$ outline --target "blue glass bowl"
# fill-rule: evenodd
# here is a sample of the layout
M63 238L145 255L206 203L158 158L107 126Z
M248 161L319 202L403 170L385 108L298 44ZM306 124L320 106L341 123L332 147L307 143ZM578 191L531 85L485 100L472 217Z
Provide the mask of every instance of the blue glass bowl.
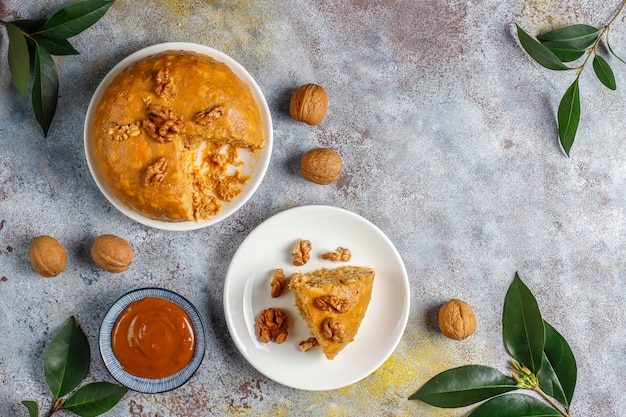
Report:
M104 318L101 327L99 337L100 352L106 367L115 380L129 389L143 393L160 393L170 391L184 385L195 373L203 360L206 343L203 324L199 314L195 307L184 297L173 291L161 288L143 288L127 293L116 301L111 307ZM195 348L191 361L182 370L168 377L157 379L141 378L124 371L120 363L113 352L111 342L112 331L119 314L131 303L147 297L152 297L164 299L181 307L188 315L194 327L196 337Z

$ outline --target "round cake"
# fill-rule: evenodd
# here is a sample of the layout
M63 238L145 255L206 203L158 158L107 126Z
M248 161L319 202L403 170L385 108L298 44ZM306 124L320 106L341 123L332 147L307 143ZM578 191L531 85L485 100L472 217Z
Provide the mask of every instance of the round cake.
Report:
M260 111L249 86L243 81L225 64L205 55L184 51L168 51L147 57L129 66L116 76L105 91L95 110L92 129L92 156L97 174L108 191L132 209L150 218L166 221L184 221L209 219L219 213L224 202L230 202L240 194L250 177L241 171L240 150L253 153L263 149L266 143Z

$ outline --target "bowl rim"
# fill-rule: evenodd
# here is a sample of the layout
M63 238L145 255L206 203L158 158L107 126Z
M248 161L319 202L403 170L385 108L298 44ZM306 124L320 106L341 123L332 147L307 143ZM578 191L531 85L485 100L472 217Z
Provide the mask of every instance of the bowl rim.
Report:
M193 304L183 296L174 291L159 287L146 287L130 291L118 298L110 307L101 324L99 335L99 348L101 357L107 369L113 378L121 384L132 390L143 393L160 393L173 390L185 384L193 376L200 366L204 357L206 345L206 341L203 322L199 313ZM193 324L196 338L194 352L191 360L183 369L172 375L164 378L156 379L138 377L123 370L112 349L111 340L112 330L119 315L129 304L148 297L162 298L179 306L187 313Z
M200 229L218 223L238 211L254 194L260 185L268 169L273 145L273 130L271 114L265 96L254 78L243 66L230 56L214 48L200 44L188 42L164 42L143 48L127 56L117 63L103 78L94 92L87 107L83 129L84 150L87 163L90 173L98 188L110 204L127 217L141 224L162 230L179 231L186 231ZM225 64L243 81L248 85L259 108L266 138L266 145L255 162L255 168L248 183L244 187L242 193L230 202L224 203L222 210L217 215L205 220L191 221L169 221L154 219L144 215L130 208L109 192L95 170L90 149L91 135L91 126L96 108L107 88L116 76L130 65L148 56L168 51L187 51L203 54Z

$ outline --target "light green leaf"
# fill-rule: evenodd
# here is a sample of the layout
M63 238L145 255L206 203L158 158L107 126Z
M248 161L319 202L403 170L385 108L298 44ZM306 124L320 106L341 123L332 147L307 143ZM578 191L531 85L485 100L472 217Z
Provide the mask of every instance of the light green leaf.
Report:
M22 401L22 403L27 409L30 417L38 417L39 414L38 405L35 401L27 400Z
M47 351L44 363L44 371L46 379L55 399L62 397L77 387L87 374L89 368L90 354L89 344L86 337L77 324L74 317L71 317L53 338Z
M114 0L81 0L66 7L55 13L40 29L36 34L44 36L53 39L66 39L75 36L94 24L105 14L114 2Z
M552 408L538 399L524 394L513 393L499 396L484 403L474 410L468 417L560 417L561 415L558 411Z
M435 376L425 383L419 390L409 397L409 400L419 400L431 405L444 408L454 408L461 407L476 403L503 393L518 389L515 381L494 368L477 365L467 365L445 371Z
M579 84L578 78L573 82L570 86L562 98L559 105L557 117L558 123L558 129L560 142L565 152L569 156L572 145L573 145L580 118L580 107Z
M13 83L17 89L23 96L27 96L30 73L30 58L26 39L20 28L10 23L5 24L7 29L9 41L8 52L8 62Z
M596 40L600 33L600 29L588 25L578 24L577 24L550 31L536 37L540 42L548 41L555 41L572 47L578 49L584 49L592 45Z
M553 70L569 70L572 69L563 64L557 56L545 46L533 38L517 25L518 38L523 49L538 63L546 68Z
M516 273L513 281L509 287L504 302L502 323L504 341L507 349L513 358L530 369L535 375L541 366L545 340L544 322L541 316L537 302L532 293Z
M596 75L599 81L608 88L612 90L616 90L616 83L614 75L612 70L610 66L606 60L599 55L595 55L593 61L593 68Z
M568 407L571 403L577 379L577 367L574 355L565 339L548 323L544 322L546 333L546 341L544 349L544 355L542 367L537 375L541 389L546 393Z
M124 387L106 382L95 382L82 387L72 395L64 405L64 409L68 410L82 417L95 417L108 411L118 403L128 390Z

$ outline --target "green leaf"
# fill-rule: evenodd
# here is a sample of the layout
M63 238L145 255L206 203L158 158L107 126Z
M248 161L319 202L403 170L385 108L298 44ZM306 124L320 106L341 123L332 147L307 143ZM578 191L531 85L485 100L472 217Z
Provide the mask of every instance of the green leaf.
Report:
M541 43L548 48L552 52L563 62L571 62L576 60L585 54L585 50L581 50L556 41L546 41Z
M503 336L506 347L515 360L529 368L535 375L541 366L545 339L544 322L541 316L536 299L528 288L521 280L516 272L514 279L509 288L505 297L503 311Z
M515 381L494 368L478 365L467 365L445 371L435 376L425 383L420 389L410 396L408 400L419 400L436 407L449 408L463 407L510 391L518 389Z
M584 49L592 45L596 40L601 30L592 26L580 24L577 24L550 31L536 37L540 42L547 41L556 41L577 49Z
M67 55L77 55L80 53L65 39L51 39L44 37L40 35L33 35L31 38L38 44L52 55L58 55L56 56Z
M600 82L608 88L612 90L616 90L616 84L614 75L612 70L610 66L606 60L599 55L595 55L593 61L593 68L596 75Z
M626 61L616 54L611 45L609 37L610 32L610 28L608 28L606 34L606 44L608 49L613 56L621 62L625 64L626 64Z
M71 317L53 338L47 351L44 363L44 369L46 380L53 394L55 399L62 397L77 387L87 374L89 368L90 354L89 344L86 337L77 324L74 317Z
M492 417L496 416L501 417L560 417L561 415L558 411L552 408L538 399L524 394L513 393L513 394L502 395L492 399L482 404L471 413L468 417Z
M25 37L20 28L10 23L6 23L5 25L7 29L9 41L8 54L8 60L11 76L13 83L17 89L23 96L27 96L30 73L30 60L27 42Z
M57 69L55 64L50 54L38 44L36 44L35 52L34 71L34 80L32 88L32 106L36 118L43 130L46 137L56 110L59 85Z
M68 410L82 417L92 417L97 416L106 412L116 405L126 393L128 389L115 384L104 382L98 382L85 385L73 394L64 405L64 409Z
M104 15L114 2L114 0L81 0L62 9L55 13L39 30L36 34L44 36L53 39L66 39L75 36L94 24Z
M553 70L569 70L572 69L563 64L559 58L549 49L526 33L522 28L517 25L518 37L521 45L526 52L538 63L546 68Z
M27 409L30 417L38 417L39 414L38 405L35 401L27 400L22 401L22 403Z
M537 375L541 389L546 393L568 407L571 403L577 379L577 367L575 359L570 347L564 338L548 323L544 321L546 336L542 368Z
M557 118L558 122L558 129L560 142L568 157L574 141L580 118L580 107L579 84L578 77L575 80L566 91L559 105Z
M38 30L43 25L42 21L29 20L23 19L25 20L19 20L11 22L14 25L18 27L27 33L32 33Z

